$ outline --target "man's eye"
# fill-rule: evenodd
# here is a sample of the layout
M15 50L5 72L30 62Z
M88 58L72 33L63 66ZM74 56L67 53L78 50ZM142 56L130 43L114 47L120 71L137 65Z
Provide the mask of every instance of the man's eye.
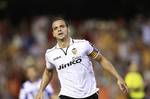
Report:
M63 28L66 26L62 25L59 27Z
M58 29L56 28L58 27L54 27L54 30Z

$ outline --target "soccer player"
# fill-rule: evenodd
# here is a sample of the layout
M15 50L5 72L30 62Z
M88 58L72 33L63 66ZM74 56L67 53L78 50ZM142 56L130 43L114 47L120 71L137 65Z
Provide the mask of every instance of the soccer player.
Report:
M35 99L37 93L40 87L41 79L38 77L37 72L38 72L36 67L34 66L30 66L26 68L26 72L25 72L28 79L28 80L24 82L21 89L20 88L19 99ZM44 93L43 98L46 99L51 99L52 93L53 95L53 90L50 84L49 84L43 92Z
M47 49L45 56L46 63L46 67L44 73L43 72L42 82L36 98L37 99L41 99L44 90L47 85L52 78L53 70L55 68L56 68L60 82L61 86L61 89L59 94L59 98L62 99L98 99L98 88L96 88L96 82L93 69L92 63L90 59L92 58L93 59L100 63L104 69L105 70L109 72L117 79L117 85L118 83L120 89L125 93L129 92L128 91L127 87L123 79L117 72L112 64L95 48L86 40L72 39L69 35L70 30L67 22L64 18L60 17L55 17L52 21L51 28L52 26L52 33L55 38L56 38L57 42L56 46L50 49Z

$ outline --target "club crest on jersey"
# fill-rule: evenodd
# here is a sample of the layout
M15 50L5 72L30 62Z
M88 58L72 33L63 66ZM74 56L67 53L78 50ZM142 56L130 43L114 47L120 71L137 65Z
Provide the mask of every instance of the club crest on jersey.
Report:
M77 50L78 49L74 48L73 47L72 52L75 56L77 54Z

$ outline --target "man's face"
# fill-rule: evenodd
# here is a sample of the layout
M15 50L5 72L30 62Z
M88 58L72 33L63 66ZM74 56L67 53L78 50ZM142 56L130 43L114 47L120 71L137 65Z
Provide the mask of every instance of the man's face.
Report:
M61 39L59 40L63 39L68 36L68 30L69 30L67 26L66 27L66 23L62 20L56 20L58 21L54 21L52 25L53 35L56 39Z
M34 81L37 79L37 70L36 72L35 68L31 68L33 67L29 68L28 68L26 72L26 75L29 80Z

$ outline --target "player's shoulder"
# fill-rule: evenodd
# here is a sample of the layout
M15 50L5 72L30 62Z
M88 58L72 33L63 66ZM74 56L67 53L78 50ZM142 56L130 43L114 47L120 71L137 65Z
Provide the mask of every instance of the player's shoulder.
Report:
M26 81L22 84L21 89L25 89L29 87L30 87L31 83L30 81Z
M75 44L87 45L91 44L90 43L88 40L84 39L73 39Z
M88 41L85 39L73 39L74 43L86 43Z
M53 47L46 50L46 54L47 54L56 50L57 49L56 46Z

